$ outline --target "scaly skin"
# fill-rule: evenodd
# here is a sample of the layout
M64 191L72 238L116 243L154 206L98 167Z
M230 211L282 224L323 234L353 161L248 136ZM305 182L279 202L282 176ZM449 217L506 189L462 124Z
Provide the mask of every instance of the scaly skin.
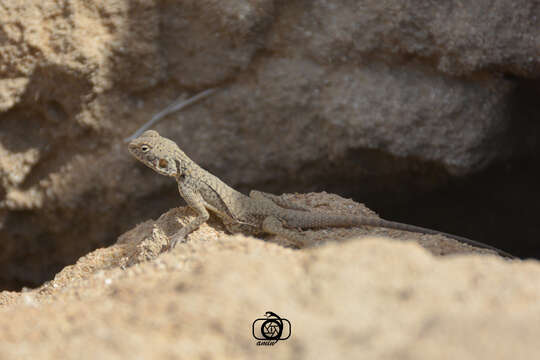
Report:
M170 246L171 250L178 242L185 241L186 236L208 220L210 210L220 217L229 231L253 234L268 233L284 237L299 246L303 246L303 236L294 229L336 227L374 226L427 234L439 234L478 247L493 250L503 256L513 258L510 254L485 244L461 237L411 225L374 218L340 215L314 212L274 195L252 190L249 197L235 190L195 163L172 141L159 135L156 131L149 130L129 143L128 149L134 157L158 173L176 179L180 194L191 208L197 213L197 217L181 229L172 237Z

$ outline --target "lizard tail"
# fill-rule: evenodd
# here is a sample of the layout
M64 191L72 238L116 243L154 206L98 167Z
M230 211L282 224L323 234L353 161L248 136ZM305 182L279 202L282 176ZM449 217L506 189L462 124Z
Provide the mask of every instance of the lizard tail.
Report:
M463 237L427 228L376 218L372 218L357 216L348 216L318 213L307 213L303 212L301 218L300 222L297 216L291 223L295 223L299 228L314 228L337 227L371 226L406 231L434 235L441 235L469 245L494 251L503 257L514 258L514 256L504 251L489 245Z
M409 231L427 234L436 235L441 235L475 247L482 248L494 251L498 254L504 257L510 258L514 258L516 257L509 253L490 245L470 239L456 235L451 234L440 231L422 227L390 221L382 219L375 219L381 221L381 225L377 226L399 230Z

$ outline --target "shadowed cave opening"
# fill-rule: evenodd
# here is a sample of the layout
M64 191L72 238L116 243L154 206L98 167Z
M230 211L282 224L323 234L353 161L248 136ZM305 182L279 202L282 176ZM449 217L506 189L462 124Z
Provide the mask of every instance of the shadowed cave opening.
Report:
M443 188L423 193L411 194L406 201L389 201L383 197L369 199L368 206L384 217L397 221L427 227L462 236L495 246L522 258L540 258L540 222L538 218L540 211L540 192L537 187L540 182L540 172L537 167L539 158L531 157L517 161L498 163L478 174L466 178L450 180ZM355 200L362 201L354 194L350 194Z

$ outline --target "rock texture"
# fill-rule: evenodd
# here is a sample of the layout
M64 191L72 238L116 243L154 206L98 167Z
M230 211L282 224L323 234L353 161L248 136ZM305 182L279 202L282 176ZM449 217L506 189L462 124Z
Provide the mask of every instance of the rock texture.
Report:
M424 63L429 63L440 72L453 75L463 75L496 70L537 79L540 69L538 26L540 19L540 2L521 0L512 2L503 0L483 0L465 3L457 1L435 2L427 0L413 1L376 0L358 1L343 0L339 1L316 0L312 1L293 1L294 5L283 7L279 23L282 27L276 33L273 49L308 56L324 63L351 63L374 59L392 62L406 61L413 57Z
M46 359L116 359L135 355L142 358L229 358L246 359L251 358L340 359L344 358L479 359L537 358L539 354L537 335L540 330L540 265L535 261L508 261L492 255L457 255L436 258L415 243L362 235L362 229L344 234L341 230L325 231L325 237L336 240L309 249L294 250L257 239L223 234L218 224L204 225L170 253L159 254L167 241L167 234L179 227L174 215L190 215L183 209L175 209L154 221L143 223L121 236L113 246L96 250L59 272L53 280L34 290L0 293L0 354L3 359L35 358ZM271 347L258 347L252 336L252 322L270 310L291 321L291 337ZM337 211L367 211L360 206L331 196L312 194L302 198L305 204L320 205L325 201ZM404 233L391 232L387 235L403 240ZM454 244L452 253L470 251ZM442 244L447 240L430 238Z
M186 1L120 0L104 1L6 1L0 8L0 278L4 288L38 284L95 247L112 243L119 233L177 203L173 183L144 170L129 157L121 140L173 100L212 86L222 88L214 97L157 125L160 132L175 139L193 158L233 185L280 191L280 185L294 181L305 192L308 184L322 185L342 177L361 182L366 191L377 187L383 175L394 189L415 183L422 189L437 187L449 176L465 176L517 152L510 129L514 90L522 77L533 80L540 76L539 31L540 6L537 1L483 0L468 4L453 0L440 4L429 1L302 1L240 0L225 2L210 0Z

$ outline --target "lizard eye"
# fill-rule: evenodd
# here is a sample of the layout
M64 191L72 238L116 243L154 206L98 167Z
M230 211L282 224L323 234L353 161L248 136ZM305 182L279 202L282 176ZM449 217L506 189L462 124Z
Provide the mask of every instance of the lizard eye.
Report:
M142 145L141 147L141 151L144 152L148 152L150 149L151 148L147 145Z

